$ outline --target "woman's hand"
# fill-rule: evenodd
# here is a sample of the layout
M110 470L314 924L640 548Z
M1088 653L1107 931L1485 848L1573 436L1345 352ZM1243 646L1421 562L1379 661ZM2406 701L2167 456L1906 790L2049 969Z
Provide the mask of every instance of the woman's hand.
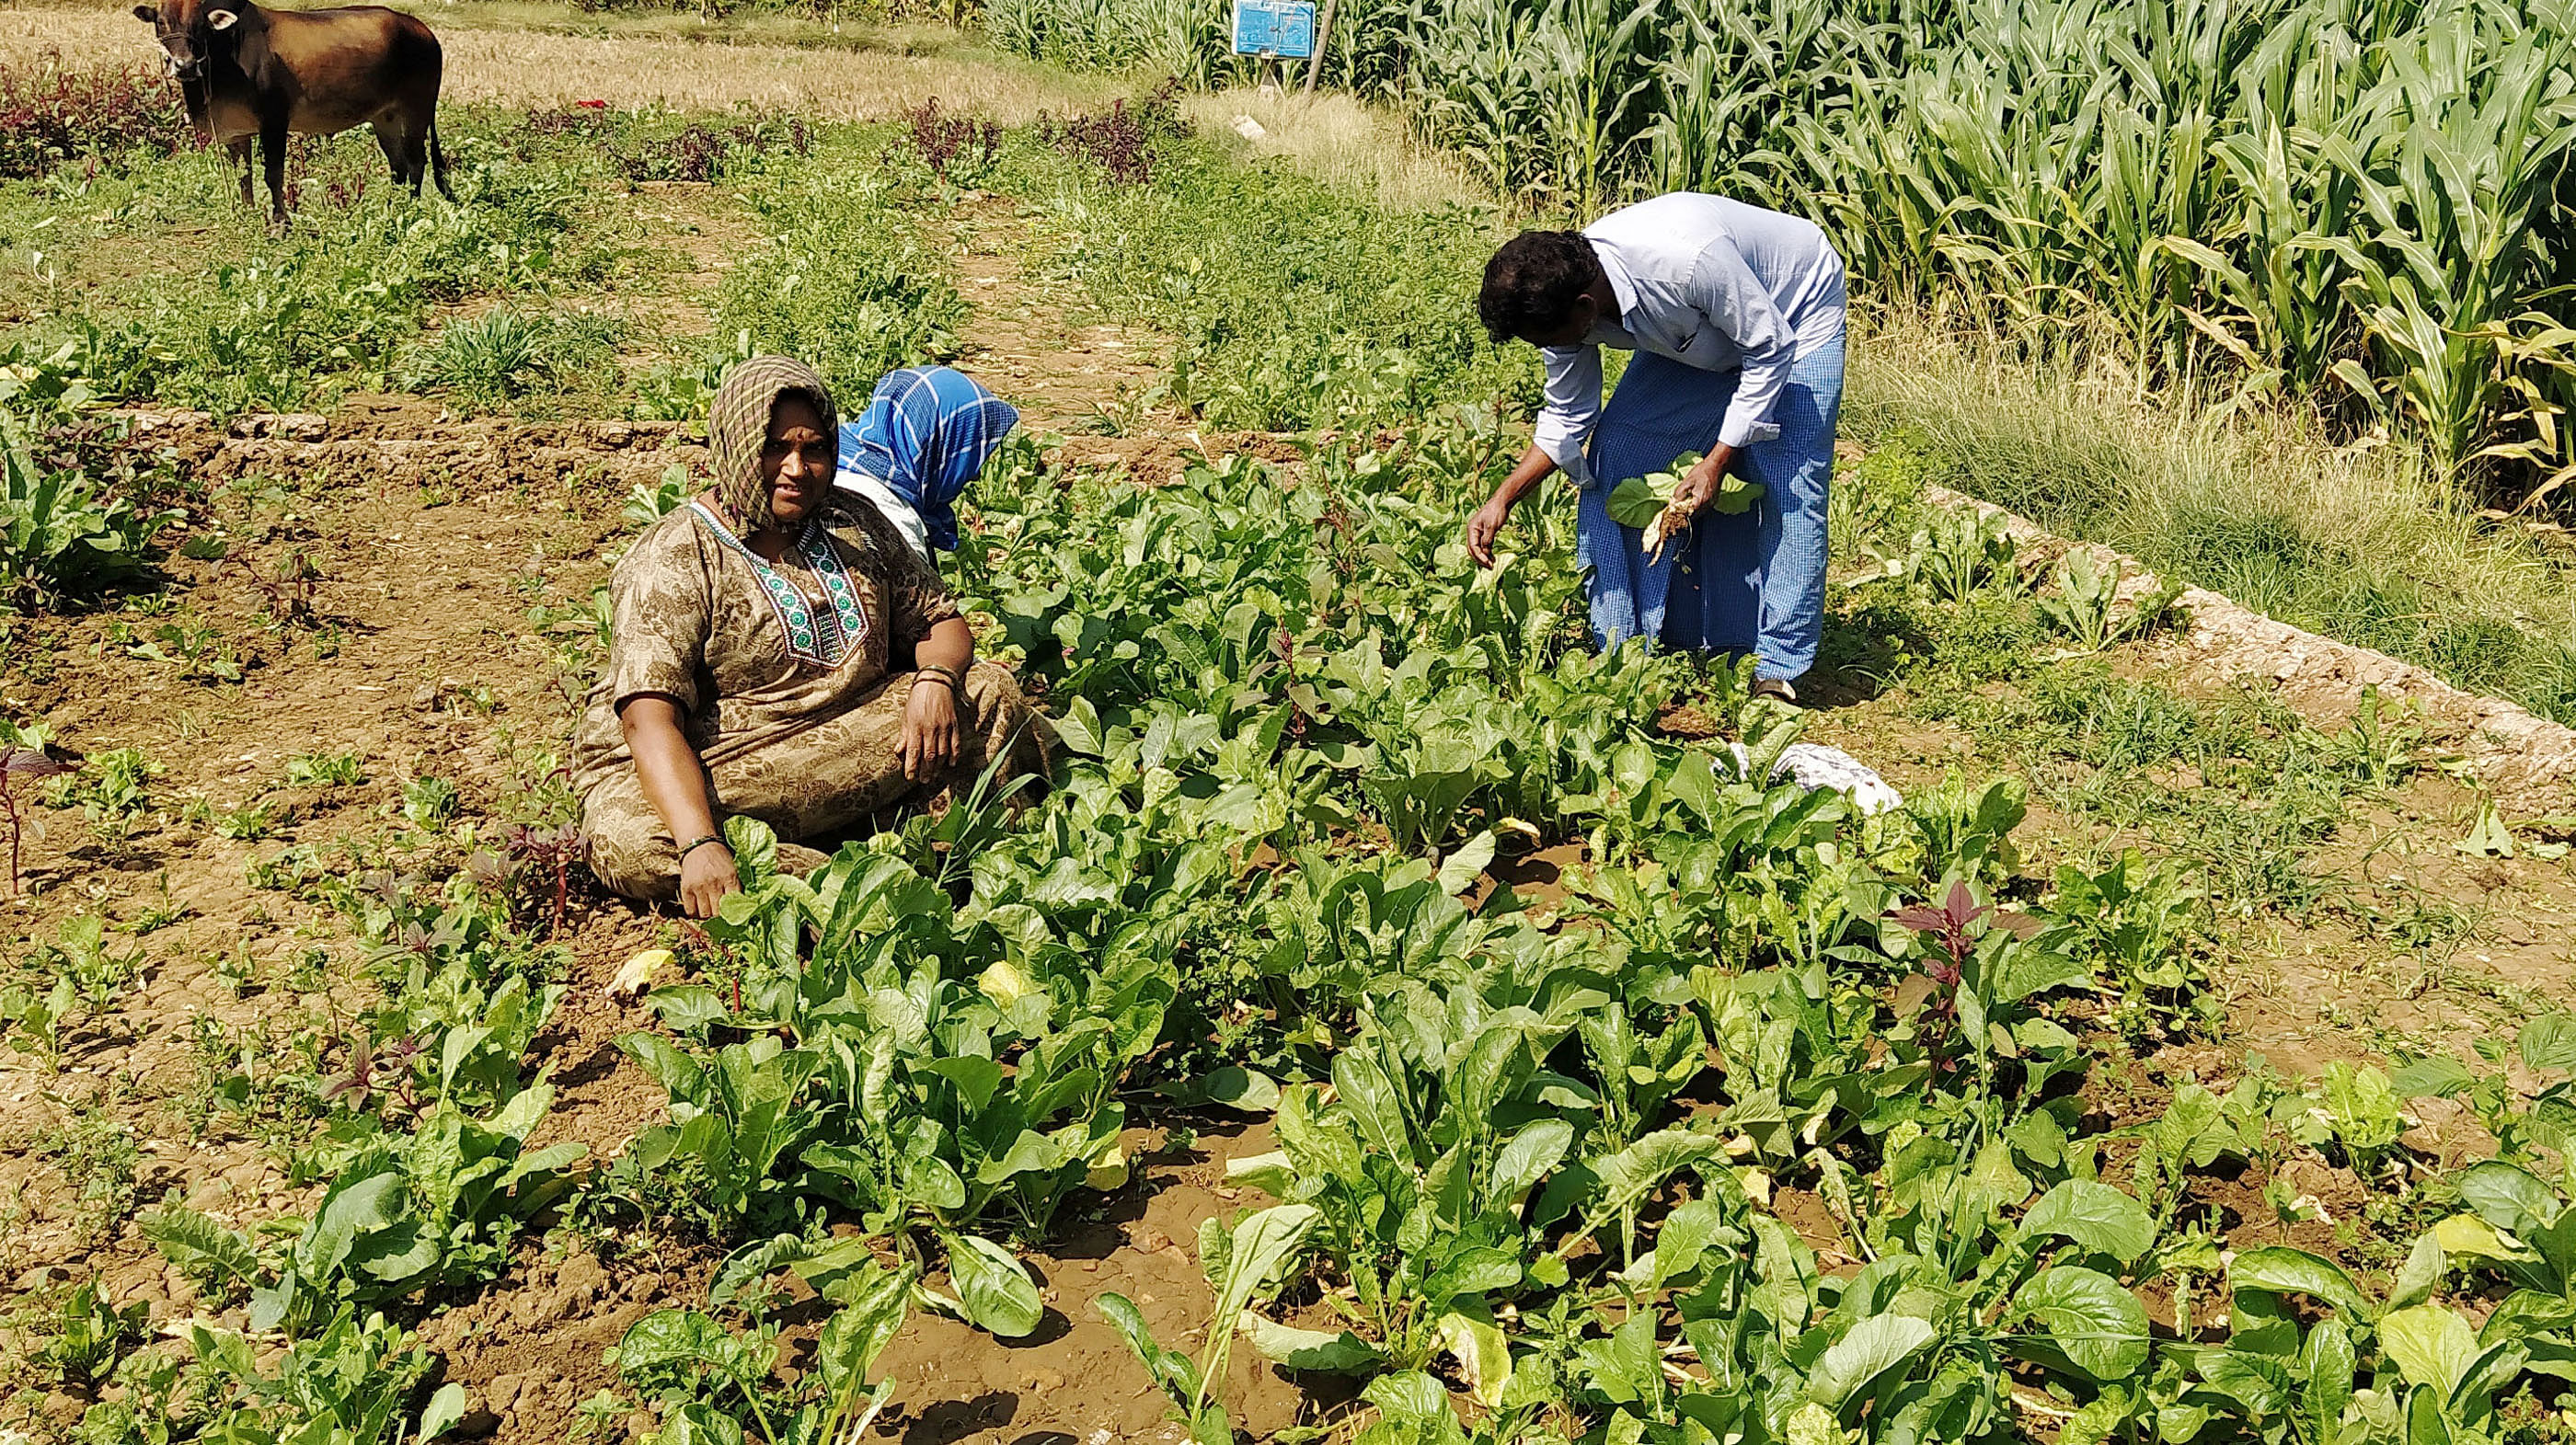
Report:
M738 869L734 857L727 845L720 841L703 844L689 852L682 862L680 896L688 916L701 919L715 916L724 897L740 891Z
M1555 461L1542 449L1532 444L1486 502L1469 519L1463 540L1475 565L1490 568L1496 563L1492 544L1517 502L1557 469Z
M682 709L674 698L650 692L627 699L618 711L622 729L633 757L642 790L672 838L682 843L707 836L719 839L689 850L680 861L680 898L690 917L713 917L723 897L740 889L734 860L721 835L704 766L684 734Z
M905 708L899 755L907 779L916 782L935 780L953 766L959 756L962 732L955 686L947 673L924 672L916 674Z

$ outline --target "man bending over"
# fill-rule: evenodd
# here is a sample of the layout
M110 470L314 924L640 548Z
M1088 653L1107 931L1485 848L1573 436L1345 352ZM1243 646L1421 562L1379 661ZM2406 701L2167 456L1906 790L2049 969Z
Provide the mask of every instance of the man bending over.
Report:
M1607 215L1583 232L1523 232L1489 261L1478 302L1481 320L1497 342L1517 338L1542 348L1548 381L1531 448L1467 525L1466 544L1479 566L1492 566L1494 540L1513 506L1551 472L1566 471L1578 489L1578 561L1590 569L1592 628L1604 647L1641 635L1681 649L1755 654L1758 692L1795 701L1794 683L1814 665L1821 629L1827 557L1826 512L1843 370L1846 298L1843 262L1820 228L1805 220L1716 196L1673 192ZM1679 456L1697 451L1671 503L1690 524L1658 554L1648 555L1641 530L1611 522L1605 502L1619 482L1668 469ZM1764 491L1738 515L1710 509L1730 472ZM1607 345L1635 353L1605 408L1600 347Z

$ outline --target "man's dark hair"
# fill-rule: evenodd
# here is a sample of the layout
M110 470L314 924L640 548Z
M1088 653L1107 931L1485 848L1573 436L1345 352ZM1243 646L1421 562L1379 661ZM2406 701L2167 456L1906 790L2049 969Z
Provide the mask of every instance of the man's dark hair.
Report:
M1487 264L1478 301L1479 316L1492 339L1498 343L1556 330L1565 322L1575 303L1601 273L1590 242L1578 231L1525 231L1501 246Z

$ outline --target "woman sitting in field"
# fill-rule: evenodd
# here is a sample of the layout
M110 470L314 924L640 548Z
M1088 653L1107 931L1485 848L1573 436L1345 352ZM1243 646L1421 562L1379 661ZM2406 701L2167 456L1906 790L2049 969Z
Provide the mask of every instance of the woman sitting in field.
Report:
M837 486L871 500L928 564L934 548L955 552L959 542L954 504L1017 423L1017 411L979 383L951 367L904 368L888 374L877 385L865 413L839 427Z
M835 410L822 377L800 362L765 356L740 363L725 378L711 406L715 488L649 528L612 573L612 650L576 737L575 772L595 873L615 891L641 900L679 899L692 916L707 917L738 883L720 821L735 814L761 819L780 836L782 866L802 872L823 861L806 843L831 839L885 809L926 802L1006 756L1006 776L1046 775L1045 732L1006 671L973 661L971 631L939 580L892 523L864 500L834 488Z

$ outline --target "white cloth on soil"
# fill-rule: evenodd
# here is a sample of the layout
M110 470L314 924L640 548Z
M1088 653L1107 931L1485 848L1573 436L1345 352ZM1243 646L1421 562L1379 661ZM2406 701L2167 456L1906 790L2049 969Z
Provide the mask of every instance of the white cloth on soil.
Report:
M1786 774L1808 791L1825 788L1844 793L1865 817L1889 811L1903 805L1901 795L1869 767L1841 750L1801 741L1784 750L1774 770L1773 778ZM1728 742L1739 776L1749 769L1750 758L1741 743Z

